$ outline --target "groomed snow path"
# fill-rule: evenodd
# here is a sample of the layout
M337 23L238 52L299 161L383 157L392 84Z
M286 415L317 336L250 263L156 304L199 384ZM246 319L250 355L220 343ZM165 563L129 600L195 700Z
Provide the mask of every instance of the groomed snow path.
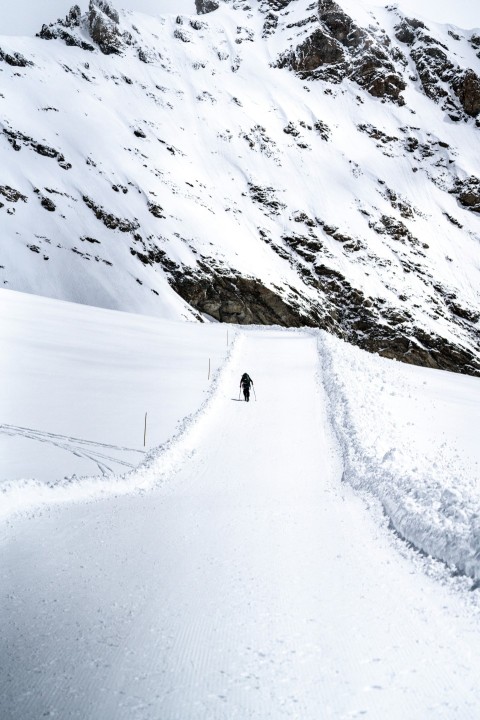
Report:
M249 333L241 342L227 373L231 390L218 397L200 422L198 448L174 477L150 493L48 509L32 518L14 518L3 537L0 565L3 628L0 640L0 716L5 720L25 720L47 717L89 720L190 720L367 718L413 720L479 717L480 633L460 596L423 574L407 553L399 554L394 538L341 479L341 463L330 431L315 339L307 335L269 331ZM246 369L256 382L258 402L238 402L238 378Z

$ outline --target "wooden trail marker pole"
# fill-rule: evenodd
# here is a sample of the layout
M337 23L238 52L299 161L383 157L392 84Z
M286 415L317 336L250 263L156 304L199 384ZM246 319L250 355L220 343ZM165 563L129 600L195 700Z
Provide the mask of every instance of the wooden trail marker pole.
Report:
M147 422L147 413L145 413L144 431L144 448L146 445L146 440Z

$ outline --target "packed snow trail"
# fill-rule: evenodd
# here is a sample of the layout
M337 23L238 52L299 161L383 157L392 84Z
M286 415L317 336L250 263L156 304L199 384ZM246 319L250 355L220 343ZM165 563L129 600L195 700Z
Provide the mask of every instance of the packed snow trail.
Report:
M217 397L196 429L198 445L177 474L152 492L48 509L31 518L15 518L4 531L0 564L3 628L0 641L0 716L5 720L31 720L44 717L90 720L277 720L366 717L393 720L477 718L480 632L461 597L423 574L408 555L397 552L398 541L341 479L341 463L328 423L315 339L307 334L260 331L249 333L241 343ZM238 383L245 370L254 380L258 401L238 402Z

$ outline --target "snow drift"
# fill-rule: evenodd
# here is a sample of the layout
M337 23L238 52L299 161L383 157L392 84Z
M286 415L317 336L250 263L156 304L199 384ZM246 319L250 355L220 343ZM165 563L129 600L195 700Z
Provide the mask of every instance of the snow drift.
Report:
M480 381L453 374L411 367L403 364L376 358L322 334L319 338L319 350L323 365L323 377L330 400L330 416L342 450L345 480L355 488L367 491L379 499L394 529L416 548L479 580L480 576L480 473L477 418L480 404Z

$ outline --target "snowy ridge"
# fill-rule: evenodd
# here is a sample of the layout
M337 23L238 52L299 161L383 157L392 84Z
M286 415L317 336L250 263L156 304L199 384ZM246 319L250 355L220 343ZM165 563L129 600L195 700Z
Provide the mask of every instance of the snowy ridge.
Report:
M480 93L479 32L414 22L395 8L384 9L361 3L308 2L206 3L215 10L204 15L172 14L155 18L120 10L96 0L84 14L74 8L63 21L41 28L38 38L0 38L0 165L0 221L4 239L0 281L5 287L83 303L177 319L202 319L203 312L224 322L318 326L366 349L410 362L471 373L480 371L478 352L480 305L478 212L480 197L478 157Z
M134 469L128 473L105 476L73 477L48 483L44 483L33 479L17 479L4 482L0 486L0 520L4 521L14 514L31 512L43 506L58 504L93 500L106 497L148 491L177 472L186 458L192 455L198 442L198 433L208 419L214 408L216 399L220 394L225 394L227 381L231 387L229 368L237 355L241 344L241 338L232 328L232 340L222 366L213 373L212 380L205 398L199 408L180 422L174 435L162 445L150 451L144 460Z
M344 468L343 478L355 488L366 491L378 499L396 531L416 548L476 579L480 580L480 479L474 433L469 426L474 420L471 414L480 399L479 385L447 373L442 376L427 370L417 370L413 373L400 364L385 360L379 361L344 345L322 333L317 337L323 372L322 376L330 402L330 418L342 451Z

